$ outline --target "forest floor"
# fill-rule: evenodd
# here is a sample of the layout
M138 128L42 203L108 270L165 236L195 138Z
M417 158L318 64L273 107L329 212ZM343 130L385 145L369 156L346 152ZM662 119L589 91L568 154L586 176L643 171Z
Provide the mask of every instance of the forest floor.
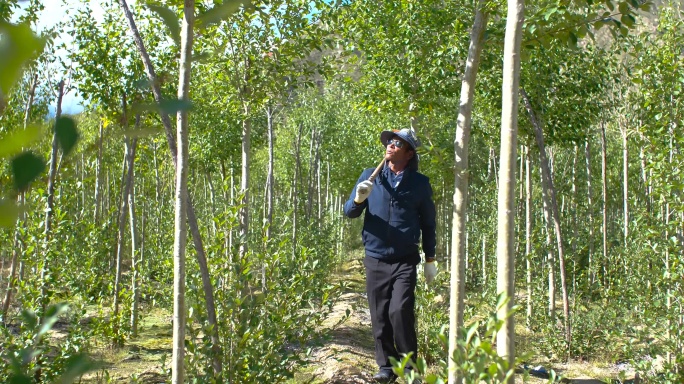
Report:
M355 258L342 266L338 272L338 278L344 277L349 285L347 291L339 299L329 320L324 326L332 327L330 340L313 352L311 365L298 372L288 384L308 383L313 384L373 384L372 375L378 370L374 360L374 345L372 340L370 314L365 295L365 285L362 258ZM542 366L548 371L552 369L559 375L563 375L565 383L584 384L619 383L616 379L620 370L625 368L612 364L601 364L594 362L571 361L567 363L540 362L529 366L537 367ZM549 380L520 374L516 378L516 383L545 383ZM630 383L634 380L629 380L624 383ZM631 377L629 371L626 377ZM346 317L347 310L350 315Z
M374 383L372 376L377 368L374 361L374 345L372 340L370 315L366 300L362 258L355 257L339 267L334 276L346 282L346 290L338 299L329 318L321 327L330 334L318 347L314 348L309 359L310 364L297 371L294 377L285 384L357 384ZM102 369L87 375L82 382L91 383L164 383L168 381L171 356L172 333L171 314L160 309L154 309L142 315L139 338L127 341L125 347L114 349L107 347L96 347L92 354L94 359L104 362ZM553 369L556 373L566 378L562 382L579 384L619 383L615 380L621 368L614 364L601 364L594 362L572 362L563 364L546 361L530 362L529 366L542 366L547 370ZM545 383L549 380L518 374L515 383Z

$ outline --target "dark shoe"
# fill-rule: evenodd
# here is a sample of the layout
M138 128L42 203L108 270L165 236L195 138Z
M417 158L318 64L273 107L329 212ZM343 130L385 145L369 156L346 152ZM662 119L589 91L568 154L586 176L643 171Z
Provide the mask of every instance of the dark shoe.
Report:
M394 383L397 377L393 372L386 370L380 370L377 374L373 376L373 380L374 380L378 383L388 384L390 383Z

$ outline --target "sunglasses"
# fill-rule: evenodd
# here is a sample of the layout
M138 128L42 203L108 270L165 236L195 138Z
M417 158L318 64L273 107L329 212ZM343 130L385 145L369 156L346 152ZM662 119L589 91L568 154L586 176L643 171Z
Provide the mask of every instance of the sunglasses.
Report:
M387 146L392 145L393 145L397 148L401 148L400 149L407 143L404 143L403 141L396 139L391 139L387 141Z

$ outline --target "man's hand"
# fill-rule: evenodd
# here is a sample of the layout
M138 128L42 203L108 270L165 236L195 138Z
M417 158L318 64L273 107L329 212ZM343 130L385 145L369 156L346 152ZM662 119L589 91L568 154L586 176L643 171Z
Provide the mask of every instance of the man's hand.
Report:
M373 188L373 182L369 181L370 180L366 180L359 183L356 188L356 194L353 201L357 204L360 204L367 199L371 192Z
M437 270L436 263L433 259L433 261L425 262L424 267L424 274L427 284L431 284L437 274Z

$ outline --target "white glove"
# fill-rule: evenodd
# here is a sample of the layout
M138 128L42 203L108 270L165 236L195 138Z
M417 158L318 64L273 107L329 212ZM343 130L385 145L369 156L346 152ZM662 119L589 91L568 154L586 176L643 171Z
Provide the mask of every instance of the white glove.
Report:
M425 262L424 265L424 273L425 279L428 284L431 284L437 274L437 270L436 263L435 261L431 261L429 262Z
M359 183L356 188L356 194L353 201L357 204L360 204L367 199L371 192L373 188L373 182L369 181L370 180L366 180Z

